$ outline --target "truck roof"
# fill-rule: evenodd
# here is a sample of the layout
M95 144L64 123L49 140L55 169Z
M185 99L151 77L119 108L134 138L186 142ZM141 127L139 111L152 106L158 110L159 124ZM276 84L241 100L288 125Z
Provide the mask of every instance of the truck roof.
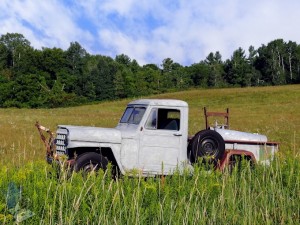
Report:
M185 101L172 99L138 99L140 100L136 100L129 103L128 105L144 105L161 106L170 106L188 107L188 105Z

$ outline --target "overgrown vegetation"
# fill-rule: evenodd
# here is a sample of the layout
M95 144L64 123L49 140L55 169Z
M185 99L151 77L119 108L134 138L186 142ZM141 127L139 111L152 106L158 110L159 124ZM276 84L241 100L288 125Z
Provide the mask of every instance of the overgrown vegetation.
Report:
M254 169L250 169L246 164L240 171L235 170L231 173L226 173L215 172L209 173L200 166L196 166L193 176L187 173L183 175L177 174L163 178L150 178L146 179L139 177L134 178L124 177L113 181L108 173L100 173L97 177L94 173L84 179L80 174L74 174L67 179L64 170L57 179L55 171L43 162L30 163L20 168L9 169L4 166L0 167L1 182L0 187L3 193L8 189L10 183L14 183L22 190L19 202L20 207L32 211L34 215L23 222L23 224L293 224L300 219L300 184L299 180L300 166L300 161L298 157L291 159L283 159L277 158L270 167L258 166ZM0 199L0 219L2 224L14 224L13 215L7 210L6 203L8 196L1 194Z
M252 170L246 165L239 171L221 173L217 171L209 173L200 166L196 166L193 175L187 174L145 179L140 177L130 178L126 176L114 181L108 173L102 173L83 179L80 174L73 174L68 180L64 171L58 177L55 170L44 161L45 150L40 140L34 124L37 119L44 125L54 130L58 124L86 125L90 126L115 127L129 99L77 107L50 109L0 109L0 224L13 224L17 221L13 217L22 209L32 212L33 216L23 221L23 224L217 224L296 224L300 219L300 163L299 152L300 140L299 136L300 114L300 85L290 85L288 86L202 90L196 89L188 91L162 94L148 97L180 99L187 101L189 105L189 133L194 134L205 127L202 109L205 105L214 111L221 111L228 107L230 108L230 125L232 129L266 134L270 140L281 142L280 153L270 167L257 166ZM19 191L19 210L12 210L7 206L8 192L14 185Z
M169 58L164 59L160 65L155 64L139 65L137 61L124 54L118 55L114 58L101 55L91 55L77 42L70 43L70 47L65 51L59 48L43 48L39 50L32 48L30 43L22 34L8 33L0 37L0 107L36 108L45 107L49 108L74 105L90 102L141 96L183 90L193 87L213 88L228 87L241 87L275 85L295 84L300 82L300 47L297 43L290 41L286 42L280 38L256 49L251 45L247 53L241 48L234 51L230 59L222 59L220 52L211 53L205 58L191 65L183 66Z

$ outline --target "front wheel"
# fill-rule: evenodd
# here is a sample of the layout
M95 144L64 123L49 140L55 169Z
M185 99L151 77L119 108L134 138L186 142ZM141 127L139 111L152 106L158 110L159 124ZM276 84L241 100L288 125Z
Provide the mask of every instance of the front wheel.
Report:
M225 143L221 135L215 131L211 130L202 130L195 135L191 141L189 145L189 151L192 157L192 161L195 162L199 161L199 158L201 158L203 162L216 165L218 161L219 160L223 157L225 150Z
M93 152L89 152L78 156L75 161L74 169L76 172L83 171L84 173L88 173L92 171L97 171L100 169L106 170L107 168L108 162L107 158L102 155L98 153Z

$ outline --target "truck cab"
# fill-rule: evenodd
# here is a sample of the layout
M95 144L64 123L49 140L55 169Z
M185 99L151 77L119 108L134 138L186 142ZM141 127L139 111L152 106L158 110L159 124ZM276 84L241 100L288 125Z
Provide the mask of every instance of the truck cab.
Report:
M188 107L187 103L179 100L139 100L129 103L116 129L121 131L122 140L121 147L121 160L122 167L126 170L139 169L137 170L144 174L156 174L160 173L167 174L176 169L176 167L188 162L187 159L188 120Z

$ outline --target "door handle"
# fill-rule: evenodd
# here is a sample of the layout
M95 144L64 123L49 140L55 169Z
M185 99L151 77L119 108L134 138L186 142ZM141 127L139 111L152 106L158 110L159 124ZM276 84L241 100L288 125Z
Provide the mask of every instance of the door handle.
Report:
M178 133L179 134L176 133L172 135L177 136L182 136L182 134Z

